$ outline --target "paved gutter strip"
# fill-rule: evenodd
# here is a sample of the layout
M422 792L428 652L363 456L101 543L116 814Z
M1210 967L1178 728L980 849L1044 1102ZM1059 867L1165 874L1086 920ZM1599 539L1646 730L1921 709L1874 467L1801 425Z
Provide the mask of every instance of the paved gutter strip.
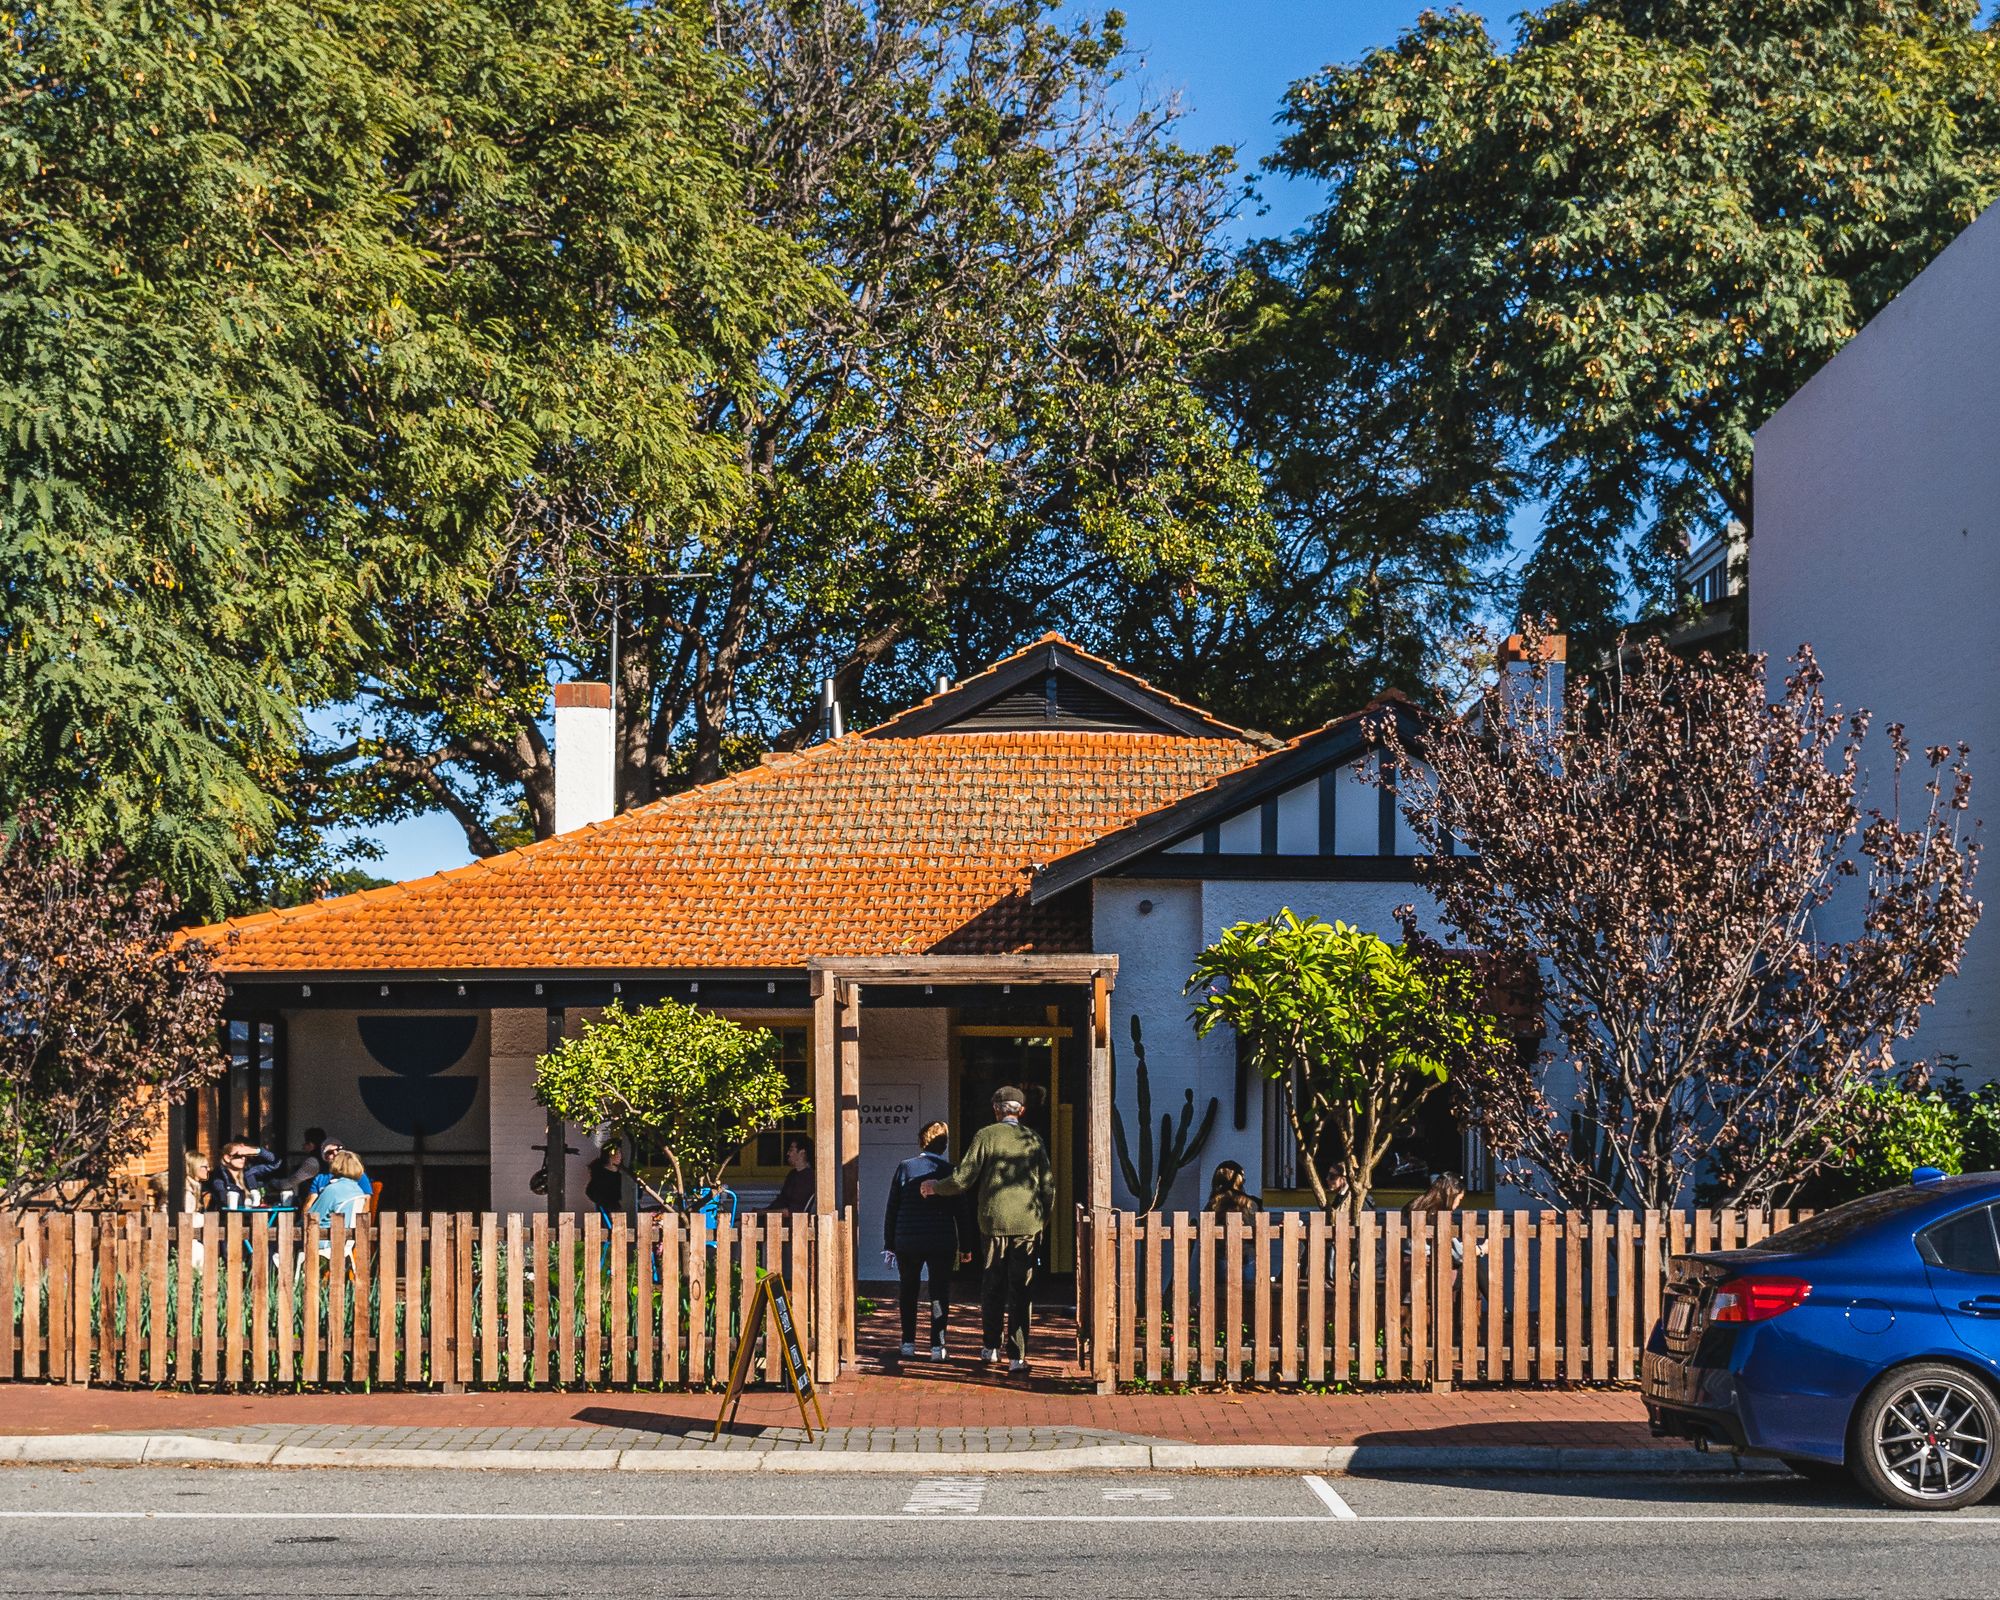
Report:
M192 1462L214 1464L269 1465L278 1453L276 1445L210 1439L197 1436L166 1434L146 1436L143 1459L147 1464Z
M274 1466L459 1470L605 1471L618 1469L624 1452L610 1449L545 1450L436 1450L402 1447L326 1447L284 1446L277 1449L270 1463Z
M249 1443L179 1434L0 1436L0 1463L127 1465L156 1464L464 1470L585 1471L904 1475L1134 1471L1309 1471L1343 1476L1381 1472L1721 1475L1787 1471L1777 1463L1679 1451L1536 1446L1265 1445L1107 1444L1006 1451L751 1449L546 1449L305 1446Z

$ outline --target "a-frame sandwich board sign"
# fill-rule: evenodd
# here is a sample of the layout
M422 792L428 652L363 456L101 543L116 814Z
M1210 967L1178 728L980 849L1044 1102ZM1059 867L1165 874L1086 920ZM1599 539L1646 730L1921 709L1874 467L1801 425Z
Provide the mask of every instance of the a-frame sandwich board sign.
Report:
M802 1346L785 1281L780 1273L762 1273L759 1278L745 1312L736 1356L714 1432L719 1438L725 1426L733 1423L751 1363L765 1325L763 1313L767 1305L777 1325L779 1348L788 1383L797 1400L809 1443L815 1438L813 1423L816 1415L820 1432L826 1429L824 1415Z

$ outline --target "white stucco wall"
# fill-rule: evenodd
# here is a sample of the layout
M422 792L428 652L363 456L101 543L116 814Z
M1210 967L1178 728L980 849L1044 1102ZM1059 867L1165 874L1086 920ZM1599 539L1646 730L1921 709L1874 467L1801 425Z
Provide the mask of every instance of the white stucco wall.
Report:
M1972 746L1975 815L2000 816L2000 673L2000 353L2000 205L1981 216L1762 428L1756 439L1749 596L1752 647L1771 656L1774 680L1802 641L1815 647L1832 700L1874 713L1875 790L1884 792L1885 725L1900 720L1916 748L1965 740ZM2000 930L1986 925L1973 934L1962 968L1905 1052L1912 1058L1949 1052L1963 1059L1974 1082L2000 1074Z
M953 1120L950 1090L950 1044L947 1012L939 1008L907 1009L868 1005L864 989L860 1037L861 1129L857 1250L862 1277L880 1276L881 1225L889 1181L899 1163L918 1152L917 1133L931 1119ZM972 1131L953 1126L953 1155L962 1149Z
M547 1200L532 1193L528 1182L543 1160L536 1146L546 1142L546 1112L534 1099L534 1062L547 1049L547 1013L540 1009L510 1009L491 1012L491 1051L489 1106L492 1204L497 1211L530 1213L545 1208ZM567 1142L585 1147L568 1162L566 1195L581 1195L589 1155L588 1142L571 1137Z
M1155 1129L1163 1111L1177 1115L1186 1088L1196 1091L1196 1126L1211 1096L1221 1101L1215 1128L1193 1169L1179 1176L1169 1202L1174 1209L1199 1206L1214 1166L1227 1158L1241 1162L1256 1188L1263 1178L1263 1107L1254 1090L1244 1129L1236 1129L1232 1115L1235 1066L1234 1040L1222 1031L1198 1041L1188 1020L1189 1000L1181 991L1200 951L1224 928L1239 922L1263 919L1283 909L1349 924L1392 940L1400 936L1393 912L1403 904L1416 904L1425 930L1443 934L1426 895L1409 883L1330 882L1313 880L1183 880L1099 879L1092 887L1094 948L1119 954L1120 969L1113 995L1113 1037L1117 1055L1117 1103L1129 1134L1136 1140L1137 1112L1130 1029L1132 1016L1138 1015L1146 1047ZM1114 1197L1121 1206L1133 1201L1121 1174L1114 1169Z

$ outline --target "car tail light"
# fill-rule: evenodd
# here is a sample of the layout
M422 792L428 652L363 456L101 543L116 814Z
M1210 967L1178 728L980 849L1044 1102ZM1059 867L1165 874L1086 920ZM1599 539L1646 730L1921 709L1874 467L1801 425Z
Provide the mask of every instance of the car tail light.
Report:
M1802 1304L1812 1292L1810 1283L1790 1276L1733 1277L1720 1284L1715 1291L1709 1310L1710 1324L1743 1324L1767 1321Z

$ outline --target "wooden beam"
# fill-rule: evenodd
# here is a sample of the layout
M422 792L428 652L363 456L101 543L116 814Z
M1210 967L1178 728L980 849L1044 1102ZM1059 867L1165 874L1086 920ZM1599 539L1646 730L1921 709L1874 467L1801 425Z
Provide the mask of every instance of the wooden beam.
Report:
M815 1210L824 1216L837 1210L836 1163L838 1156L838 1090L837 1085L835 980L817 971L812 976L813 1021L811 1030L813 1129L815 1148Z
M1100 976L1115 981L1119 958L1109 953L1077 953L1073 954L967 956L914 956L814 959L807 964L809 972L855 983L879 984L1086 983Z
M841 1176L841 1207L859 1212L859 1082L860 1076L859 1021L861 996L859 984L840 982L835 985L836 992L839 1095L839 1153Z
M1111 1116L1110 981L1105 975L1094 978L1091 988L1090 1054L1088 1092L1088 1136L1086 1152L1087 1201L1093 1212L1108 1212L1112 1204L1111 1157Z
M841 1296L842 1258L838 1246L836 1218L837 1098L835 979L817 970L811 976L813 1015L811 1038L815 1158L814 1279L812 1301L814 1378L823 1384L838 1380L840 1372L837 1319Z

